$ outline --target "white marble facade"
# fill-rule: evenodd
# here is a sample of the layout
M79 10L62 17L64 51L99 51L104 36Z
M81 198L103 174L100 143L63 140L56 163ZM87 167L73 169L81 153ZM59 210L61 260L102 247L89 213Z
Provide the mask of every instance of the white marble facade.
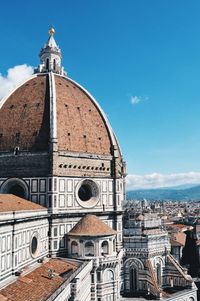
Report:
M0 213L0 286L2 281L6 280L14 274L20 274L24 267L37 261L47 256L49 252L49 235L48 237L49 229L49 225L47 217L47 210L36 211L31 211L5 212Z

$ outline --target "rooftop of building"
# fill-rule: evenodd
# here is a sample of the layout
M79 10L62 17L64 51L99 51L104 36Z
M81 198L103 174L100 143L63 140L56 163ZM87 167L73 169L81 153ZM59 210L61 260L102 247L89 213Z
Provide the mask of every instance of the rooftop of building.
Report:
M14 282L1 290L0 291L0 300L3 301L36 301L41 300L45 301L68 279L71 274L77 270L80 265L80 263L73 261L62 260L57 258L58 259L51 259L45 262L39 267L33 271L23 276L21 276Z
M17 88L1 102L0 109L0 152L12 152L17 148L19 152L23 151L40 152L49 152L49 143L52 139L56 139L58 150L66 152L87 153L96 155L109 156L113 155L113 144L120 154L118 144L105 114L96 101L87 90L61 72L56 72L56 70L49 68L40 70ZM52 51L54 54L55 48L60 51L53 37L55 30L51 27L49 31L50 36L41 53L48 51L47 56L41 58L44 64L44 60L50 60Z
M95 215L87 214L70 230L68 234L70 235L81 236L91 236L96 237L94 236L116 235L114 234L118 233L109 226L102 221L96 216Z
M40 205L24 199L12 194L0 194L0 213L3 212L8 212L23 211L42 210L46 210L46 208Z
M171 225L166 225L168 231L171 232L182 232L189 231L193 229L193 227L189 225L179 224L169 224Z
M170 242L172 246L185 246L186 240L186 234L182 232L178 232L176 233L172 233L170 237Z

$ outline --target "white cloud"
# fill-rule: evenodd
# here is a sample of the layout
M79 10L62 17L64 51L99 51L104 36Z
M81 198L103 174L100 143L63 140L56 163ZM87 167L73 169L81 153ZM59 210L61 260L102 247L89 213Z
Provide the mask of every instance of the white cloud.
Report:
M200 184L200 172L190 172L186 173L179 173L165 174L155 173L144 175L139 175L131 174L127 176L126 180L126 184L127 190L136 189L147 189L152 188L169 187L188 184Z
M142 98L138 96L131 96L131 104L135 105L136 104L137 104L142 101Z
M0 99L1 99L5 96L11 91L18 85L22 82L30 77L33 73L33 67L32 67L25 64L21 65L18 65L12 68L9 68L6 76L3 76L0 72Z
M138 96L134 95L136 96L131 96L130 99L131 104L135 105L141 102L145 101L149 99L147 96L141 97L143 96Z

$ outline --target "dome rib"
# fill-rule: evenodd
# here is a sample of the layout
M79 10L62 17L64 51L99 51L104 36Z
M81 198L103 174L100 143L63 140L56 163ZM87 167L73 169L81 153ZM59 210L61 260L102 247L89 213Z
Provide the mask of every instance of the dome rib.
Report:
M98 110L105 123L106 126L111 140L112 145L117 147L121 156L121 152L119 144L113 130L109 121L106 115L103 110L99 104L95 99L88 91L87 89L86 89L81 85L72 79L68 77L67 78L61 75L56 74L58 75L57 76L67 79L70 82L75 85L87 95L94 104L95 106Z
M57 100L57 124L59 125L58 132L58 150L63 151L67 151L87 153L97 155L114 155L113 150L118 150L118 156L121 155L117 142L111 127L106 117L101 108L92 96L81 86L71 79L56 74L55 76ZM63 110L66 112L64 120L63 118Z

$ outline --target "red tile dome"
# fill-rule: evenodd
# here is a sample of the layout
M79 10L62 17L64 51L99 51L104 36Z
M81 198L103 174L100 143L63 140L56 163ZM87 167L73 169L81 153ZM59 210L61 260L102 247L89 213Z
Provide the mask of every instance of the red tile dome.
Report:
M106 224L96 216L91 214L87 214L69 231L69 235L78 236L85 236L89 237L90 236L94 237L97 236L115 235L118 233Z
M10 152L17 147L22 151L27 151L40 152L49 150L49 143L52 137L57 143L57 149L61 151L84 153L89 153L97 155L111 155L113 150L113 145L117 144L115 138L108 122L103 112L97 103L87 91L75 82L64 76L54 74L50 72L35 75L19 87L5 99L2 102L0 110L0 152Z

